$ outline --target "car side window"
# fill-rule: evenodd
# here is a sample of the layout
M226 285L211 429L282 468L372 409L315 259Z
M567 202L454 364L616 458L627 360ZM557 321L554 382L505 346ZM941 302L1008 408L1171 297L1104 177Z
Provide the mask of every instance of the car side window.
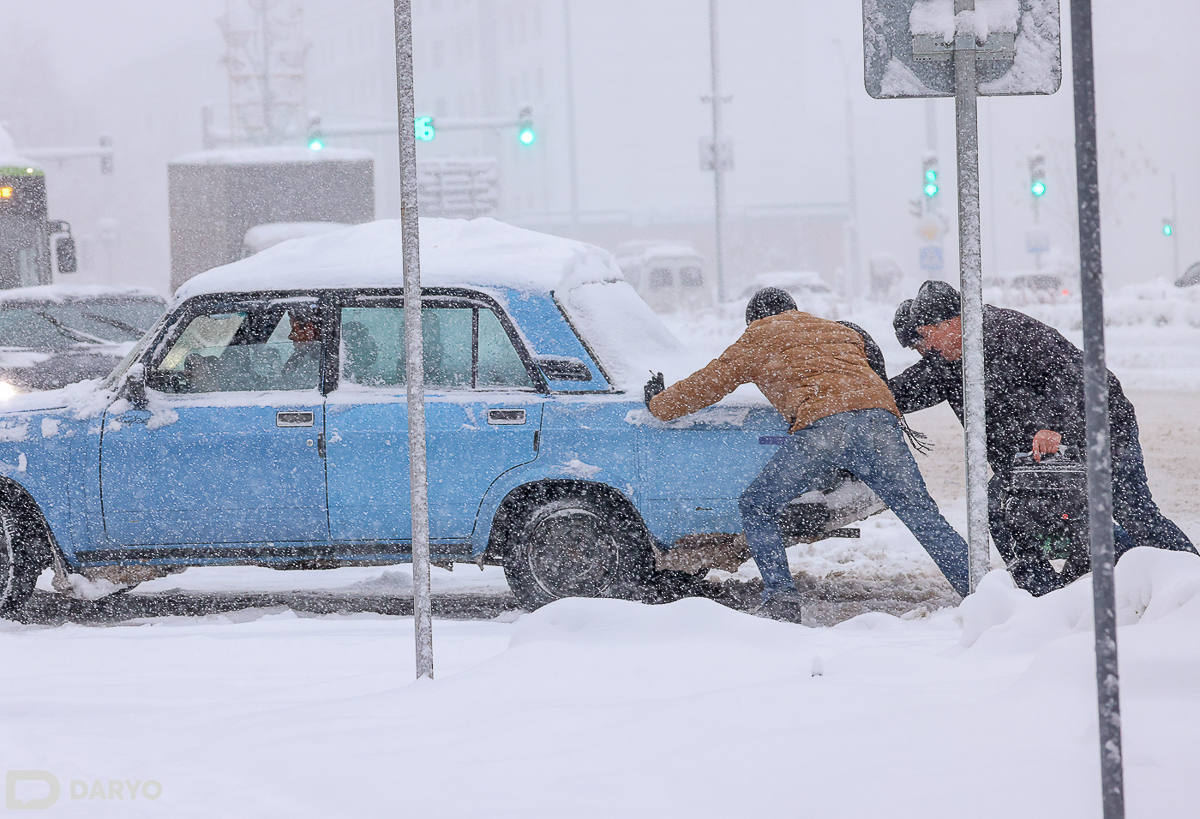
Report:
M493 311L480 308L478 324L478 366L477 387L482 388L512 387L519 388L532 388L533 385L525 366L500 321Z
M147 385L161 391L182 394L219 392L317 389L321 379L322 346L315 304L261 304L243 310L215 312L194 316L171 345L160 362L147 372Z
M424 373L427 387L447 389L495 388L500 387L531 389L533 385L525 366L495 313L488 309L465 303L461 305L427 306L422 311ZM406 384L406 357L403 308L398 305L343 307L341 313L340 379L345 384L368 387L394 387Z

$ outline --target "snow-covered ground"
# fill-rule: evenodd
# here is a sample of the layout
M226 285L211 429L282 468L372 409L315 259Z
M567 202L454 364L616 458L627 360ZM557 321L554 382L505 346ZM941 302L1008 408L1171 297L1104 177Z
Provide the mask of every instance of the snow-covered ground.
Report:
M374 615L303 617L285 609L196 618L165 618L118 628L0 626L5 729L0 744L9 769L49 771L62 788L54 812L80 816L732 817L1093 817L1100 811L1088 581L1038 600L1013 589L1001 571L958 608L906 620L876 612L820 629L764 621L697 598L659 607L609 600L566 600L510 622L436 621L437 680L413 683L412 619ZM1193 817L1200 794L1195 726L1200 723L1200 559L1142 549L1123 560L1118 569L1128 816L1149 818ZM18 799L45 797L48 785L26 781L15 788Z
M118 627L18 625L0 620L0 690L4 690L0 751L10 771L46 771L61 788L52 811L83 816L731 817L792 815L830 817L1091 817L1100 813L1089 581L1036 600L1013 588L1004 571L990 573L979 592L959 605L911 535L887 512L862 524L862 538L792 547L788 558L807 590L840 598L839 621L898 594L903 617L872 611L828 627L795 626L761 620L700 598L657 607L612 600L564 600L531 614L509 612L494 620L435 620L436 680L414 683L412 618L365 613L312 616L284 606L202 616L127 621ZM1195 816L1200 799L1200 740L1200 559L1140 549L1123 559L1117 574L1128 816L1160 819ZM1161 299L1124 315L1149 318L1110 327L1110 359L1138 408L1151 485L1163 509L1200 541L1200 362L1187 354L1200 348L1192 306L1163 317ZM131 595L303 590L360 596L405 596L412 587L407 566L306 572L242 568L197 569L142 585ZM964 531L960 426L944 406L912 417L938 447L920 462L932 492L954 526ZM715 355L741 331L737 316L672 319L673 330L703 355ZM503 572L462 565L434 571L434 594L504 595ZM894 343L889 306L847 310L883 344L891 372L916 359ZM47 783L23 780L12 785L15 799L46 797ZM1068 309L1050 305L1043 316L1072 334ZM724 582L753 581L748 564Z

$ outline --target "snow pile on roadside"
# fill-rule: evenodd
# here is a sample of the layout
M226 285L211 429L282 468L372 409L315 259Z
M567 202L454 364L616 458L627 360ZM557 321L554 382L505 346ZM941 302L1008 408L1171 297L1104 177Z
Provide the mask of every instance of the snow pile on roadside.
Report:
M976 646L993 651L1029 651L1070 635L1093 631L1092 594L1090 575L1058 592L1037 599L1014 587L1007 572L992 572L985 577L976 593L965 600L956 613L963 630L960 645L967 649ZM1174 618L1200 627L1200 562L1194 555L1142 547L1128 552L1117 565L1116 607L1119 626L1130 626ZM1200 647L1194 635L1191 639L1193 647ZM1188 628L1189 633L1196 634L1196 628Z

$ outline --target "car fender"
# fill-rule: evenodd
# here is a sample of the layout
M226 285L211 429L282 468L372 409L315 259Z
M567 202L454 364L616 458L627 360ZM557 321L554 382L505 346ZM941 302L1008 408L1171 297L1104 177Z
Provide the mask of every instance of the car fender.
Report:
M71 524L72 488L76 481L71 480L71 457L74 440L81 432L80 422L69 417L66 409L32 413L16 413L0 416L0 480L24 493L35 507L66 558L74 553Z
M477 559L488 547L495 515L506 497L518 487L542 481L563 480L591 483L609 487L627 499L637 509L640 484L636 429L624 420L630 405L627 401L603 401L573 400L564 402L550 401L545 406L537 458L502 474L490 485L481 502L471 540L472 552Z

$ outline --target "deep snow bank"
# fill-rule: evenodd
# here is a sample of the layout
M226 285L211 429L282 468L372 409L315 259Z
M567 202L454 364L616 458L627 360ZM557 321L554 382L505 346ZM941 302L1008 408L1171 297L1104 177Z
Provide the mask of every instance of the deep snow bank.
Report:
M1057 639L1093 630L1092 591L1090 575L1061 590L1037 599L1015 587L1007 572L991 572L985 577L976 593L964 600L955 616L962 627L961 647L996 651L1031 652ZM1200 560L1194 555L1141 547L1128 552L1116 566L1116 605L1119 626L1126 626L1163 620L1171 621L1166 627L1179 629L1179 637L1194 648L1200 647Z

